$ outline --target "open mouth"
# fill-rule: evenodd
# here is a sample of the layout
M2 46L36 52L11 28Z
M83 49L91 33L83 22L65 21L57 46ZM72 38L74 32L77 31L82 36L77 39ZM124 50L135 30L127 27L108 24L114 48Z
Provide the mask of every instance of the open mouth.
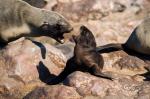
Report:
M57 41L62 44L65 42L63 34L69 33L74 29L72 28L69 29L60 33L56 36L55 36Z
M65 41L64 42L64 37L62 36L58 37L56 39L59 43L63 44Z

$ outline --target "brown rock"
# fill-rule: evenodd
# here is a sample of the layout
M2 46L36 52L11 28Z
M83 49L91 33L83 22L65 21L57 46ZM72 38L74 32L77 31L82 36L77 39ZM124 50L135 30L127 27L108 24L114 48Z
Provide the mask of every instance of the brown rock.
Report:
M78 93L83 96L92 95L96 96L100 96L102 98L104 97L107 99L110 99L104 96L111 96L117 97L121 99L122 99L122 97L132 97L136 96L141 89L141 86L143 82L136 81L129 76L125 76L121 78L117 79L116 79L112 81L106 79L100 78L87 74L77 71L68 76L64 83L70 86L75 87ZM120 96L116 96L119 95L120 93ZM127 99L125 98L123 98L123 99Z
M75 44L70 42L66 42L68 43L56 45L55 47L61 50L61 52L65 55L67 59L71 58L73 55L74 48Z
M128 75L132 76L134 75L146 73L148 71L144 68L148 66L148 62L147 64L143 59L140 59L140 58L136 56L132 56L123 51L115 51L117 52L106 53L102 54L104 59L104 63L105 61L103 71L110 71L114 73L116 73Z
M131 56L123 51L119 51L110 53L103 54L104 60L105 62L103 71L111 74L115 79L114 81L111 81L86 74L80 72L76 72L70 75L64 82L68 82L67 85L75 87L71 89L73 94L66 94L66 86L54 86L50 88L44 87L37 87L45 85L40 81L45 82L49 79L51 79L54 75L58 75L63 67L65 66L66 60L65 55L68 60L72 55L72 50L73 46L69 44L59 45L55 46L59 49L54 48L54 47L47 44L41 45L43 44L37 44L41 46L40 47L27 40L17 40L17 42L10 43L4 50L0 51L0 99L12 99L21 98L36 87L38 91L34 90L32 96L34 97L38 96L42 96L45 98L47 92L52 93L50 97L54 97L55 94L59 96L55 98L61 98L60 95L64 96L63 98L71 97L75 98L77 94L76 94L75 88L80 95L85 96L82 98L89 99L101 99L99 98L108 99L149 99L149 83L143 82L143 77L136 75L147 72L144 67L148 65L150 71L150 62L146 62L141 59L137 57ZM52 10L56 11L65 16L68 20L73 21L72 24L74 28L73 34L79 34L78 28L83 24L87 26L94 34L96 38L97 45L102 45L110 43L117 43L115 42L123 43L127 40L130 34L137 25L141 22L144 17L148 15L150 11L149 0L86 0L49 0L45 8L46 9ZM44 43L49 43L55 45L56 41L52 40L43 38L35 38ZM62 88L64 92L59 92ZM150 78L149 74L146 75Z
M94 34L98 45L103 45L109 43L117 43L115 42L123 43L126 41L130 34L133 30L141 21L146 15L147 17L147 13L144 12L148 12L148 4L149 4L147 0L122 0L124 1L118 0L72 0L58 0L56 4L52 7L54 11L61 13L62 15L68 19L68 20L73 21L72 25L74 26L74 31L71 33L77 34L78 32L79 27L83 24L87 26Z
M88 0L58 0L57 4L54 5L52 10L56 11L60 13L66 17L67 18L74 21L85 20L83 21L90 19L98 20L104 17L109 15L110 13L114 13L123 12L127 10L130 11L135 14L135 13L139 12L144 4L145 3L141 0L126 0L122 1L118 0L92 0L94 1ZM53 7L47 7L47 9L51 9ZM50 4L52 3L50 2L49 2Z
M150 86L150 82L145 82L141 88L141 90L139 91L137 96L136 99L150 99L150 93L149 95L150 91L150 87L148 86Z
M24 38L19 39L19 40L9 43L7 47L0 52L1 56L0 57L0 78L1 76L0 83L0 89L2 89L2 91L0 90L3 93L5 93L5 89L7 91L17 90L21 90L21 88L25 88L26 85L31 83L33 84L30 89L32 89L34 84L34 87L38 85L40 84L35 82L40 82L39 79L43 82L45 82L46 84L47 79L50 79L55 76L53 75L57 75L61 72L61 68L63 68L65 64L66 60L66 58L62 53L62 52L54 47L49 45L50 44L45 44L43 45L42 43L34 42L34 43L29 40L24 40Z
M43 8L46 9L53 10L53 9L57 4L57 0L45 0L47 1L47 5Z
M53 85L55 86L40 87L37 88L25 96L24 99L80 99L81 97L75 90L73 87L70 87L62 85Z

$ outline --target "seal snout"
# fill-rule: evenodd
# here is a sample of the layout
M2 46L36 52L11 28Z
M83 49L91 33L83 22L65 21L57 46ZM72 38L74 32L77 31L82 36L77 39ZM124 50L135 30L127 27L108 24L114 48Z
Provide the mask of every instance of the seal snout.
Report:
M73 27L72 26L68 27L68 28L65 32L65 33L69 33L69 32L73 31Z
M87 29L83 24L80 28L80 32L81 31L87 30Z
M72 31L73 31L73 27L71 27L67 30Z

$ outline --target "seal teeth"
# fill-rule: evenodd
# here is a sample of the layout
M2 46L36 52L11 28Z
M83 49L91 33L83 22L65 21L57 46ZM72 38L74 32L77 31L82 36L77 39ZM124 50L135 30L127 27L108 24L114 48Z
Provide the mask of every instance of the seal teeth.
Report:
M58 42L63 44L65 42L63 38L58 38L57 40Z
M61 39L60 42L63 43L65 42L64 39Z

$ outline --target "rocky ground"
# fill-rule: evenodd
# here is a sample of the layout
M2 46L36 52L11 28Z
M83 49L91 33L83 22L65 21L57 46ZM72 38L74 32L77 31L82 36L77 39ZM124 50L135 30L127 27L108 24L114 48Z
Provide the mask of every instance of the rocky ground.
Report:
M114 42L122 43L126 41L133 30L144 18L149 16L150 10L150 0L49 0L48 4L43 8L46 9L56 11L60 13L66 17L74 27L74 31L70 34L65 35L66 39L66 44L54 44L57 42L41 38L35 38L43 42L34 42L20 38L19 40L9 43L8 46L0 51L0 99L22 99L20 98L29 99L150 99L150 74L147 69L150 69L150 63L149 58L134 56L127 53L123 51L119 51L108 53L102 53L105 62L103 72L107 73L113 76L113 81L97 77L90 74L78 71L71 73L62 83L55 85L47 85L47 82L57 76L62 71L65 66L67 60L72 56L73 52L74 43L70 42L68 38L73 34L77 35L79 32L79 27L83 25L87 26L93 33L96 39L97 45L102 45ZM145 77L141 76L144 75Z

